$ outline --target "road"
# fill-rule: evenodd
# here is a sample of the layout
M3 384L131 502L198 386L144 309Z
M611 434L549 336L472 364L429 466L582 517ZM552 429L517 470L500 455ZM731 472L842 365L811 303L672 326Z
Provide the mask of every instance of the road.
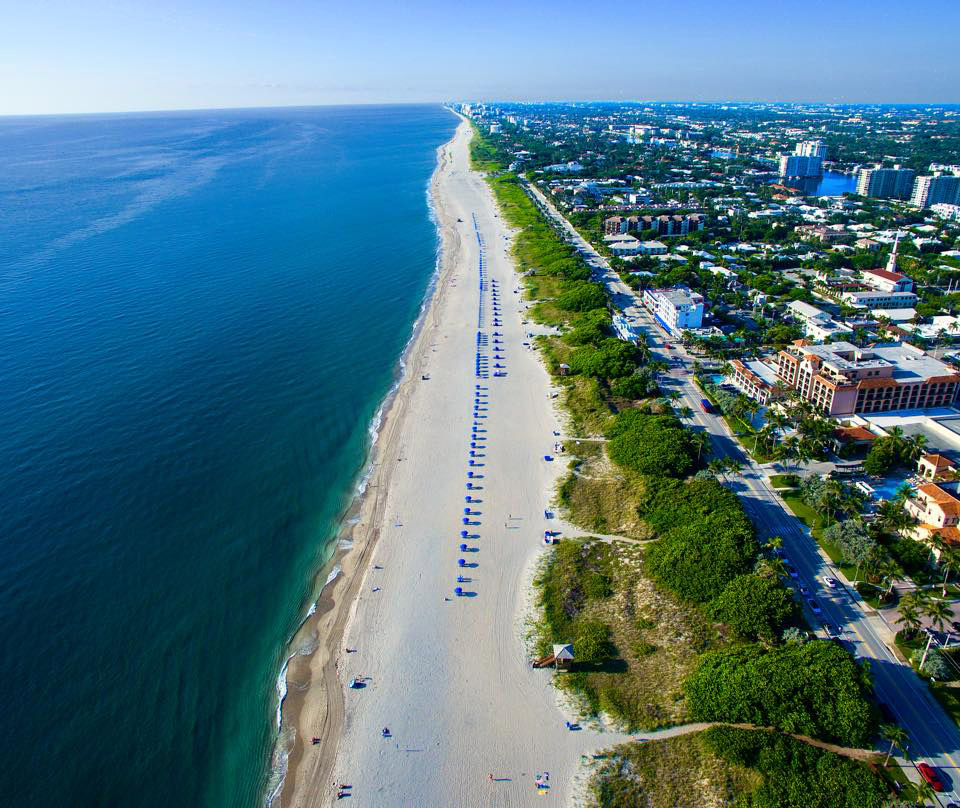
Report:
M667 362L671 369L660 380L662 388L680 393L681 401L692 409L691 426L706 433L715 456L731 456L743 463L744 473L730 485L740 496L744 509L757 527L761 541L774 536L783 537L783 556L794 568L798 577L790 579L812 625L822 625L820 635L826 635L826 625L837 627L846 647L857 656L870 661L878 700L887 704L910 737L908 752L914 762L925 761L942 772L947 790L938 796L940 806L957 800L960 793L960 731L929 692L925 683L906 665L898 661L888 644L893 642L893 633L880 617L862 601L810 535L808 531L769 486L764 471L743 451L720 416L704 413L699 406L702 396L693 381L692 359L679 344L668 350L663 343L668 336L607 262L534 185L525 184L543 211L565 230L570 241L594 272L597 280L605 283L614 305L643 326L654 358ZM822 614L814 615L806 598L799 593L801 585L815 598ZM821 580L827 575L845 583L837 590L829 589ZM919 774L911 764L904 767L911 780L919 780Z

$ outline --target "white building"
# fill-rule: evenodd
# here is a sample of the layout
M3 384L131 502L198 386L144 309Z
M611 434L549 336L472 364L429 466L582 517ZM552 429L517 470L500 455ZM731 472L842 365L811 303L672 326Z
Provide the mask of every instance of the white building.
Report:
M870 309L914 308L918 300L917 295L912 292L852 291L842 293L840 300L854 307Z
M935 203L930 206L932 212L939 217L949 220L960 221L960 205L944 203Z
M639 254L644 255L664 255L669 251L666 245L659 241L653 240L641 242Z
M704 307L704 300L701 295L682 286L671 289L645 289L643 296L643 303L663 327L671 334L678 335L684 331L698 329L702 326Z
M960 177L950 175L918 176L914 182L913 190L910 203L920 208L926 208L941 203L954 205L960 203Z
M802 141L797 144L794 151L794 155L806 157L816 157L822 160L826 159L827 155L827 148L822 140L814 140L810 141Z

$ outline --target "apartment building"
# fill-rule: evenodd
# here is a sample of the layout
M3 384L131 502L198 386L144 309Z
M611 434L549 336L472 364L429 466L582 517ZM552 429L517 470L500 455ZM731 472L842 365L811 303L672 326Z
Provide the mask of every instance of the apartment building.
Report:
M779 163L779 176L784 177L798 178L809 177L817 177L822 175L822 158L817 156L781 155Z
M920 176L915 179L910 202L918 208L927 208L935 204L960 204L960 177L951 175L935 175L933 176Z
M802 141L797 143L794 150L794 155L806 157L816 157L822 160L826 159L827 155L827 148L825 144L822 140L812 140L810 141Z
M604 233L608 235L624 234L630 232L638 232L643 233L649 231L651 235L662 236L679 236L701 231L705 228L706 217L701 214L689 214L687 215L633 216L626 217L620 216L609 216L604 222Z
M643 303L665 329L673 335L678 335L684 331L698 329L702 326L704 310L704 298L699 294L684 287L678 287L670 289L645 289L643 295Z
M777 354L777 375L785 383L796 390L803 399L812 402L827 415L836 416L906 409L927 408L952 405L956 396L960 375L955 369L907 343L892 343L861 348L846 342L838 342L827 345L813 345L799 341Z
M903 169L896 166L892 168L864 168L859 170L857 174L857 193L862 196L881 199L895 199L906 200L910 198L912 191L916 172L910 169Z

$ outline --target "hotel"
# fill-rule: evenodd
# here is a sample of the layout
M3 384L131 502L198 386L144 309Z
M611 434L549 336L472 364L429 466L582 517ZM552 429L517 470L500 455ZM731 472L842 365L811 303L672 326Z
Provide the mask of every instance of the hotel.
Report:
M827 415L834 416L947 406L952 405L956 396L960 375L955 369L907 343L891 343L864 349L843 341L825 345L809 345L800 341L777 354L777 375L785 383L796 390L802 399L812 402Z

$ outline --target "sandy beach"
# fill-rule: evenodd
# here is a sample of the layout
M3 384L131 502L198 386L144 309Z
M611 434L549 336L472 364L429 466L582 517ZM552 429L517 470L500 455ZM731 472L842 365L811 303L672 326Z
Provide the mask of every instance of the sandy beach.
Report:
M564 461L547 462L559 425L551 403L549 378L536 354L527 347L521 296L509 252L510 234L482 177L468 167L469 126L462 121L452 141L442 148L431 190L442 239L441 267L436 291L408 357L406 374L386 415L376 450L374 471L353 534L354 546L337 560L344 571L328 589L300 639L320 638L316 652L291 660L283 721L297 733L279 806L324 806L337 801L336 783L349 784L352 804L374 806L515 806L537 802L536 775L550 772L550 797L566 802L580 754L617 741L617 735L568 731L546 671L532 670L520 638L519 617L528 598L529 568L542 548L543 530L556 526L544 514ZM489 368L488 378L476 378L480 302ZM494 327L492 287L498 288L502 321ZM483 292L480 285L481 242L486 275ZM348 687L355 676L363 679L362 689ZM506 376L494 376L496 364L505 365ZM476 385L484 387L477 409ZM479 538L461 539L462 529Z

